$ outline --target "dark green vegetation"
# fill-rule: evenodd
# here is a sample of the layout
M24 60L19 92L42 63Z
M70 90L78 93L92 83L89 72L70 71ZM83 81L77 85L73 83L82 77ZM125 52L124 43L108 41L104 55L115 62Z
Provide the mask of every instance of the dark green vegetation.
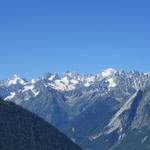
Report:
M49 124L42 119L38 117L32 113L25 110L19 106L15 104L1 100L0 101L0 150L81 150L78 146L71 141L63 134L59 132L59 131Z

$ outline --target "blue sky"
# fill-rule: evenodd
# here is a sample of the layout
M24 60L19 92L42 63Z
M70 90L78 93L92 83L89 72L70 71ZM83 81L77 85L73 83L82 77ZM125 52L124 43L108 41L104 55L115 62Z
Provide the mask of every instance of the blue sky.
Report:
M132 70L138 70L146 72L150 72L150 4L150 0L71 0L4 0L0 0L0 50L1 58L0 69L1 67L0 79L5 79L15 73L27 78L37 77L47 72L63 73L67 70L73 70L83 74L90 73L96 73L105 68L111 67L119 69Z

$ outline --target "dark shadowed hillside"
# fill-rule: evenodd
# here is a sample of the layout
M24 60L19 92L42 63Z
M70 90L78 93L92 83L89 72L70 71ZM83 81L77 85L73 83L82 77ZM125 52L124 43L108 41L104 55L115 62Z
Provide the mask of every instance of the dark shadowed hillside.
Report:
M0 101L0 150L81 150L78 146L71 141L64 135L52 126L46 122L42 119L18 106L15 104L1 100Z

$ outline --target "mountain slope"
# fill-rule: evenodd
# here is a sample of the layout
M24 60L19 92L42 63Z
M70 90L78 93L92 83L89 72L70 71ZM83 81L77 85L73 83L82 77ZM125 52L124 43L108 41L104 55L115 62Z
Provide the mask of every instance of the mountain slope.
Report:
M130 72L126 72L110 68L101 71L101 72L95 75L81 75L77 73L71 72L67 72L61 75L53 74L48 73L41 77L37 79L33 79L30 81L28 81L23 78L21 78L16 75L7 80L0 81L0 95L3 99L7 101L11 101L18 104L31 111L37 114L58 128L63 129L65 124L78 115L79 115L91 106L92 106L95 101L99 100L99 97L110 97L111 96L122 104L123 104L125 100L129 98L137 89L142 88L150 84L150 75L134 71Z
M80 149L77 145L72 142L64 135L57 130L42 119L18 106L12 103L3 101L4 100L0 100L0 149L5 150L28 150L26 149L33 150L80 150Z
M69 123L64 131L67 135L77 143L82 146L83 149L96 149L96 146L98 150L99 148L99 144L96 144L96 139L98 139L101 135L102 132L104 128L108 123L109 120L118 109L119 107L119 102L118 102L114 99L109 97L107 98L101 98L99 96L99 100L98 100L90 107L84 112L82 113L70 122Z
M141 93L142 95L142 97L137 96L135 100L132 104L130 111L126 112L124 113L125 117L127 115L126 113L130 114L127 116L130 116L131 116L132 113L132 120L130 117L127 118L126 123L123 123L127 126L123 126L123 130L122 131L124 135L124 138L121 138L118 143L114 148L114 150L117 150L134 149L138 150L143 149L143 150L150 149L150 89L148 88ZM137 102L138 98L140 98L138 104L135 105L135 102ZM128 130L124 130L127 128L128 126ZM134 106L134 110L133 108Z
M50 89L47 88L43 93L38 95L37 97L32 99L33 100L27 101L22 101L20 105L36 114L37 114L41 117L45 119L45 120L49 122L56 127L60 129L64 127L67 122L68 124L69 117L70 117L72 112L67 105L66 105L64 96L57 92L57 91ZM70 116L68 115L69 113L70 115Z
M150 143L148 142L150 138L150 133L149 135L150 127L150 89L146 87L146 89L142 91L140 90L136 92L127 100L126 100L124 104L120 106L119 101L117 104L115 99L109 98L97 101L96 103L89 108L83 113L75 118L69 125L65 131L66 134L80 145L85 149L100 150L113 150L135 149L137 150L150 148Z
M114 150L125 150L129 149L136 150L146 150L150 149L150 129L149 127L145 127L140 129L135 129L129 132L125 138L124 136L124 139L118 144L112 149Z
M94 75L82 75L72 72L67 72L61 75L47 73L42 77L28 81L15 75L11 78L0 82L0 96L7 101L11 101L20 105L43 118L58 128L79 144L84 148L88 148L96 150L113 148L118 145L131 130L142 128L150 125L149 116L149 98L150 74L136 71L126 71L109 68L102 71ZM147 93L145 89L147 89Z

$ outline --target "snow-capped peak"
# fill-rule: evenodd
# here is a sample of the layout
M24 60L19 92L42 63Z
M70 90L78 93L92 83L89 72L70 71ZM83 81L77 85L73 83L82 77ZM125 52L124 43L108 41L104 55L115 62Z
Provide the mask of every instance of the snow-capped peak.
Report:
M18 75L14 74L11 78L7 80L7 84L8 86L17 84L18 83L22 85L25 85L26 81L26 80L19 77Z
M112 68L107 68L109 69L105 69L100 73L103 77L107 78L106 77L113 75L117 72L117 70Z
M110 68L102 70L99 74L96 75L98 79L98 80L102 80L105 79L108 84L109 89L110 88L113 88L117 86L117 84L115 78L117 72L120 72L118 71L117 70L112 68Z
M109 83L108 87L112 88L117 86L117 84L115 80L113 79L115 78L110 78L108 79L107 80L108 84Z
M150 72L146 72L148 73L144 73L144 75L150 76Z
M69 71L61 75L49 73L47 73L41 77L37 79L32 79L31 81L27 81L24 79L15 74L11 78L7 80L3 80L0 82L0 86L7 89L7 92L2 95L11 96L7 98L9 98L13 97L13 99L18 96L18 94L22 93L25 97L29 97L29 95L34 96L36 96L42 91L46 88L51 88L60 91L70 91L78 89L85 89L83 90L88 91L91 93L95 91L100 91L100 93L106 94L116 89L120 90L121 88L123 92L128 94L126 95L130 95L130 91L141 89L145 87L146 86L150 85L150 76L136 71L128 72L124 71L120 71L112 68L108 68L103 70L99 73L95 75L94 74L86 75L81 75L75 72ZM15 91L16 95L16 96L10 93Z
M80 75L77 73L73 71L67 71L61 76L65 77L66 76L72 78L78 78Z

